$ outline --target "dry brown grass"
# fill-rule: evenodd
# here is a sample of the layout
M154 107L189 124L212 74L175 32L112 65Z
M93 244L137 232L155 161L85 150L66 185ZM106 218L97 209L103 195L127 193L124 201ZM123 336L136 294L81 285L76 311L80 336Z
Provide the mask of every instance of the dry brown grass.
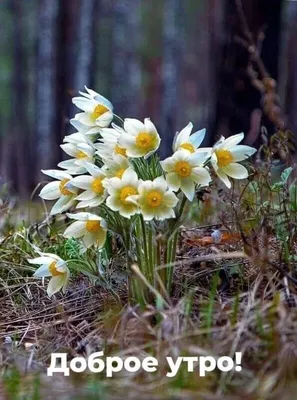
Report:
M46 295L45 289L39 281L23 276L23 271L17 270L1 281L0 338L2 342L0 361L0 370L7 388L7 375L12 367L17 368L25 395L32 392L34 372L39 372L40 399L50 399L62 393L65 398L95 398L118 399L124 397L134 399L251 399L292 399L297 373L297 310L295 306L296 290L293 284L283 278L281 273L269 267L263 270L263 260L242 258L242 242L219 246L183 248L180 253L175 274L174 294L168 307L161 311L150 305L143 309L128 306L125 285L120 293L121 305L105 288L92 286L81 274L72 280L67 296L57 295L51 301ZM73 374L70 378L56 377L54 387L45 373L52 352L67 352L70 358L80 355L86 355L102 349L108 355L128 356L135 355L140 358L153 354L160 361L157 373L121 373L111 380L92 374ZM198 371L190 373L183 367L175 378L166 378L167 366L165 357L212 355L217 357L225 355L233 356L237 350L243 353L242 373L223 373L217 370L203 378L198 376ZM217 270L221 271L219 284L213 292L213 302L210 301L213 278ZM256 272L248 278L237 271L247 271L253 267ZM6 336L12 337L12 344L3 343Z

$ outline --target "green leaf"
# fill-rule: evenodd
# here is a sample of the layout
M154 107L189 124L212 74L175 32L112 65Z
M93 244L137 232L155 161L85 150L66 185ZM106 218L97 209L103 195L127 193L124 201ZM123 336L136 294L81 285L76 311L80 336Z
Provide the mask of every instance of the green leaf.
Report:
M290 184L289 193L290 197L291 209L296 212L297 212L297 188L296 184L292 184L291 186Z
M282 182L286 183L293 169L292 167L289 167L287 168L282 172L281 177Z

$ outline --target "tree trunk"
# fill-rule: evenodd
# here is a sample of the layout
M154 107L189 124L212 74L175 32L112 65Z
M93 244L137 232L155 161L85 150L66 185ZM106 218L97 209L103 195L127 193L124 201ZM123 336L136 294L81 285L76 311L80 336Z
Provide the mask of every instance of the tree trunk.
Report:
M247 143L255 145L260 134L261 122L271 133L275 131L275 123L262 112L265 92L261 91L260 87L263 79L263 69L256 58L251 56L251 49L256 49L264 66L265 72L277 81L278 73L278 67L277 62L279 54L278 48L280 28L281 0L273 0L266 2L259 0L227 0L226 31L226 38L220 72L220 86L216 118L216 137L222 135L227 136L241 132L248 133Z
M95 3L95 0L85 0L81 1L80 8L80 17L78 23L78 36L77 40L78 46L78 51L77 56L75 61L76 65L75 80L74 82L76 90L83 90L85 85L90 87L91 79L91 71L93 55L93 36L92 38L93 30L93 19Z
M280 77L279 81L281 102L286 118L287 127L294 133L296 142L297 138L297 112L296 114L297 106L297 51L296 47L297 37L297 2L289 1L285 3L282 21L282 34L281 41L282 45L280 59Z
M163 91L162 114L161 130L162 136L162 145L160 151L162 157L169 155L174 135L177 128L177 115L180 107L179 100L179 76L181 69L182 47L183 43L182 36L182 26L184 11L184 3L177 0L165 0L164 5L164 20L163 24L164 28L163 35L163 56L162 71Z
M113 43L112 48L113 52L112 75L112 94L111 99L115 107L115 111L121 115L127 117L139 117L140 103L141 74L138 54L141 37L140 10L141 0L123 0L121 1L113 0Z
M13 180L16 188L21 196L25 196L30 186L28 183L29 160L28 153L28 129L27 110L28 98L26 66L23 41L24 37L24 23L22 6L23 4L22 0L12 0L11 7L13 18L13 22L14 28L13 33L14 37L13 44L13 75L12 98L12 119L10 135L12 136L12 142L14 157L11 158L10 167Z
M57 29L59 6L59 0L40 0L39 5L39 16L38 14L39 30L37 56L37 71L36 94L36 141L37 163L37 172L39 180L45 177L39 174L39 169L54 168L56 159L55 154L57 151L55 144L57 122L57 102L58 100L56 91L57 69Z

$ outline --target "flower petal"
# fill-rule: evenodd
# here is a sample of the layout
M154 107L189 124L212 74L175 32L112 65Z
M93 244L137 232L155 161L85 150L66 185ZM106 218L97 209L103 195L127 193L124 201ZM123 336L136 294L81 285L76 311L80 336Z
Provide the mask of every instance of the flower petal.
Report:
M204 139L206 132L206 128L202 129L193 133L189 138L189 142L196 148L198 148L201 144Z
M84 175L80 175L82 176L78 176L71 179L70 183L77 187L81 189L88 190L92 189L91 188L91 184L93 183L94 179L92 176Z
M81 221L75 221L67 228L66 229L63 235L66 238L77 238L82 237L85 233L85 222Z
M60 188L59 190L60 182L61 181L53 181L55 182L51 182L44 186L43 188L39 194L40 197L46 200L53 200L58 199L61 195Z
M251 156L257 151L255 148L249 146L243 145L238 145L233 148L230 149L231 154L232 152L233 159L235 162L242 161Z
M47 277L51 276L51 274L49 270L49 266L50 264L48 265L43 265L37 269L33 275L33 276L38 278Z
M224 173L231 177L235 179L244 179L248 177L248 172L246 168L242 165L238 163L230 163L229 165L223 168L222 169Z
M166 175L166 180L168 184L169 188L175 191L177 191L181 186L181 179L175 172L171 172Z
M62 196L54 205L50 213L52 215L58 214L63 212L69 209L75 202L74 196Z
M216 173L218 176L227 187L228 188L230 189L231 187L231 183L228 177L221 169L218 169L217 168Z
M209 173L206 168L200 167L197 167L193 168L191 177L196 183L201 185L204 186L208 186L211 181L211 177Z
M233 147L239 143L244 139L244 134L243 132L235 135L233 135L231 136L225 139L225 140L220 147L229 149Z
M192 201L194 197L195 193L195 185L193 181L191 179L187 178L188 179L182 179L181 182L181 189L185 195L188 199L190 201Z
M65 282L66 277L67 278L66 274L64 275L65 274L61 275L60 275L52 277L48 285L47 289L47 293L49 297L61 290Z

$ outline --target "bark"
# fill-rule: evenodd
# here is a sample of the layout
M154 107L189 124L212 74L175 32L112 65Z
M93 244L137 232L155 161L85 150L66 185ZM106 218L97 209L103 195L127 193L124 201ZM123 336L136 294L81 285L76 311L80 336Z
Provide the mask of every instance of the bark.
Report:
M179 75L181 68L182 46L183 43L182 36L183 31L182 26L184 11L184 3L177 0L165 0L164 5L164 15L163 50L162 76L163 84L162 120L161 126L162 144L160 151L162 157L169 155L173 137L177 128L177 114L180 107L179 100L179 88L178 84L179 80Z
M264 75L269 76L276 80L278 76L277 60L279 55L278 43L279 41L281 0L273 0L266 2L259 0L228 0L227 5L227 12L225 25L226 35L223 56L221 61L219 94L216 117L216 130L217 136L223 135L228 136L242 131L253 137L254 144L260 134L261 123L273 134L276 124L268 114L262 113L262 120L255 124L255 120L264 106L266 92L260 89ZM256 48L258 57L252 58L250 50ZM251 41L255 44L250 46Z
M28 130L27 109L26 105L28 101L26 66L24 50L24 22L22 4L22 0L12 0L11 7L14 27L13 34L13 74L12 97L12 119L10 135L12 136L12 153L10 153L10 172L11 178L14 182L16 188L23 198L30 186L30 182L28 182L29 161L28 152ZM11 157L13 153L15 157Z
M93 60L93 48L94 36L92 31L93 27L94 13L94 4L101 2L98 0L73 0L71 1L62 1L60 5L58 27L58 35L59 39L57 48L58 54L57 64L59 65L57 77L57 95L59 100L57 136L57 143L62 142L65 135L73 132L73 128L69 123L69 119L73 117L79 111L72 103L72 97L78 95L78 90L84 90L84 85L91 85L91 74L94 70ZM68 158L63 151L58 157Z
M218 73L221 67L221 55L225 38L225 26L224 28L226 0L202 0L198 2L186 1L187 6L185 20L186 39L183 48L182 83L180 95L180 108L178 114L178 130L182 129L190 120L194 125L195 130L206 128L208 133L202 145L209 145L212 141L212 134L216 111L218 87L221 84L218 79Z
M112 73L112 94L111 99L115 107L115 111L121 115L127 117L139 117L140 103L141 74L139 60L139 48L141 37L140 10L141 0L123 0L121 1L113 0L113 41L112 50L113 54Z
M56 159L55 154L57 151L55 144L55 130L57 126L56 122L57 118L57 104L58 100L56 90L57 68L57 29L59 6L59 0L40 0L39 5L40 6L38 18L39 26L38 30L37 69L36 94L36 139L37 167L38 173L40 169L54 168ZM43 176L39 174L40 179Z
M75 60L75 69L76 67L74 84L75 90L84 90L85 85L89 87L91 83L91 78L93 55L93 47L94 42L93 33L94 27L93 29L94 20L95 0L81 0L80 5L80 10L78 24L78 35L77 39L78 49L77 56Z
M296 23L297 19L297 3L292 1L288 1L285 6L282 21L282 31L281 40L282 46L280 60L280 77L279 81L281 104L285 113L287 126L295 135L295 140L297 140L297 77L297 51L296 47L297 35L297 27Z

